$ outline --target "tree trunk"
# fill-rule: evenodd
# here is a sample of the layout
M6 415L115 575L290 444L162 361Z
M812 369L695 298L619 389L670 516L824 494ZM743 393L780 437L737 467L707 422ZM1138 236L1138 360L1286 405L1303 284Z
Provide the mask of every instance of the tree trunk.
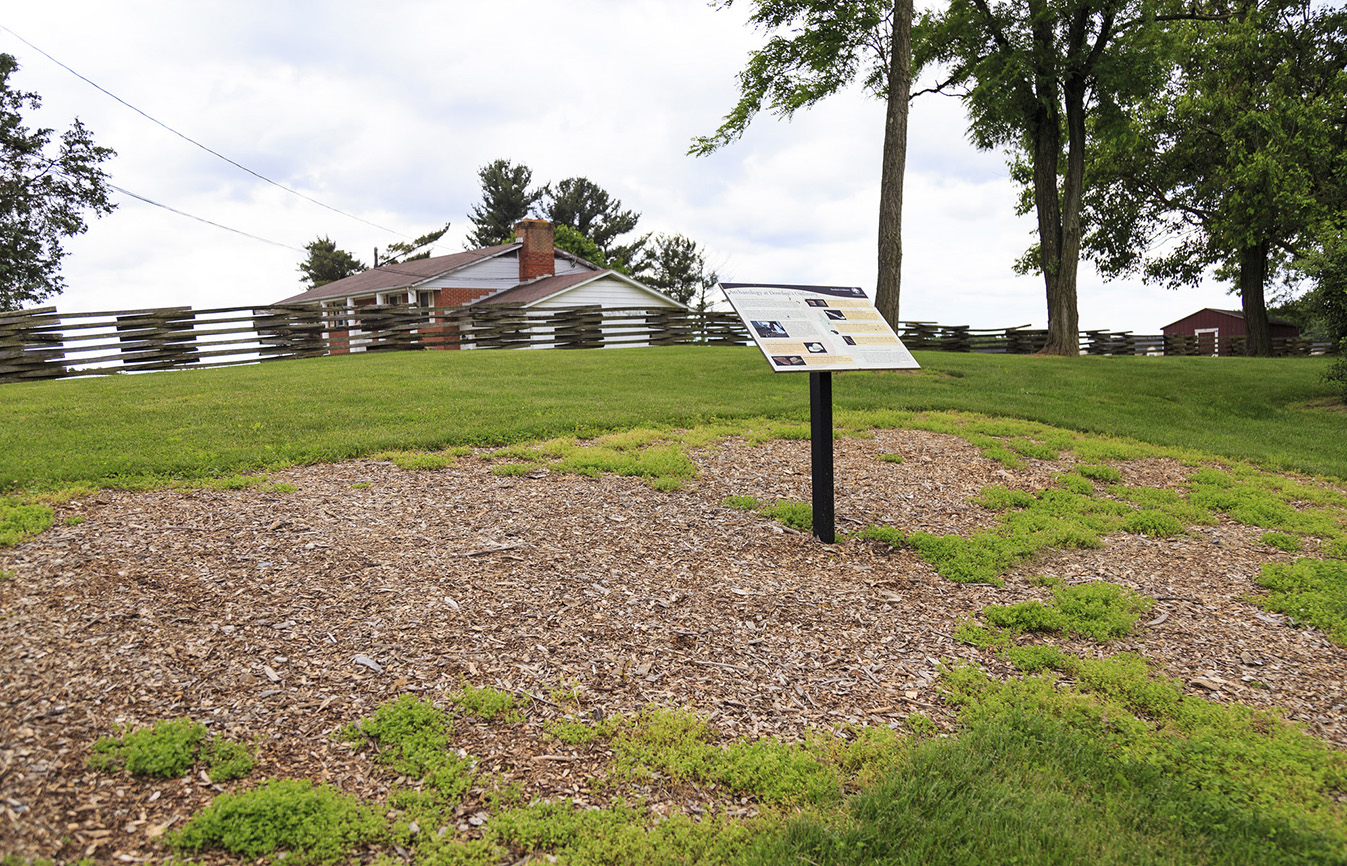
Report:
M1058 184L1058 169L1062 135L1057 73L1050 61L1056 54L1053 24L1041 0L1031 0L1033 52L1036 64L1032 84L1036 104L1029 128L1033 149L1032 156L1034 199L1038 225L1040 264L1045 283L1049 330L1048 341L1040 354L1068 354L1067 345L1076 345L1074 334L1068 342L1061 333L1064 321L1060 311L1067 300L1074 312L1074 273L1064 274L1062 212ZM1063 295L1064 276L1069 280L1070 294ZM1077 354L1078 348L1068 353Z
M907 137L908 110L911 79L911 30L913 11L913 0L894 0L891 47L888 75L885 130L882 158L880 209L878 224L878 268L875 301L879 312L892 327L898 329L902 254L901 233L903 190Z
M1272 342L1264 292L1268 266L1269 243L1264 241L1252 246L1240 249L1239 284L1246 329L1246 354L1250 356L1268 357L1272 356Z
M1065 81L1063 90L1067 124L1067 168L1062 190L1060 215L1061 229L1055 285L1048 295L1048 338L1041 354L1075 356L1079 354L1079 323L1077 293L1077 282L1082 235L1081 230L1081 216L1085 159L1085 81L1077 75Z
M1062 313L1063 304L1069 301L1070 318L1075 318L1074 280L1069 295L1063 294L1063 242L1061 213L1057 182L1057 168L1060 149L1060 129L1056 118L1051 112L1041 111L1042 118L1035 124L1033 162L1035 207L1039 231L1040 263L1045 283L1049 329L1048 342L1039 354L1077 354L1065 351L1063 344L1076 345L1070 341L1065 341L1060 333L1064 320Z

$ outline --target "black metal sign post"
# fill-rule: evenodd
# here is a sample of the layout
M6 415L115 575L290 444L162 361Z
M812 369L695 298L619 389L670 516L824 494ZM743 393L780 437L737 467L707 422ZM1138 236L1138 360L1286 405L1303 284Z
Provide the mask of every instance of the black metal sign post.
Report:
M834 498L833 414L831 372L810 372L812 506L813 534L823 543L831 544L835 542Z
M833 415L831 371L915 369L919 366L864 291L859 287L795 285L762 283L720 283L721 288L774 372L809 372L811 408L812 534L825 544L835 544Z

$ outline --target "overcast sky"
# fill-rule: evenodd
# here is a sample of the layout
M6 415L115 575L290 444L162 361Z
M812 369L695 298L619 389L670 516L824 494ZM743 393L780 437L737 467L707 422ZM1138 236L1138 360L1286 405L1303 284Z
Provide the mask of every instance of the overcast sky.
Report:
M77 115L118 156L107 165L113 183L130 193L273 243L234 234L117 193L118 209L68 245L67 291L53 302L63 311L99 311L188 304L197 307L266 304L297 293L303 245L321 234L368 263L374 250L451 222L436 254L464 249L470 208L481 199L477 170L498 157L529 165L537 183L584 175L642 214L640 231L682 232L702 243L723 280L874 286L883 105L859 91L844 93L788 121L761 115L744 138L710 157L686 156L692 137L711 133L737 98L736 73L764 36L746 27L747 2L719 12L699 0L457 0L168 2L164 0L48 0L11 5L1 22L0 49L21 62L10 83L43 96L37 122L63 131ZM911 116L904 216L903 318L986 327L1047 323L1042 280L1014 275L1010 265L1031 240L1032 218L1016 217L1003 154L978 152L966 141L964 113L956 100L926 95L915 102ZM1127 280L1104 284L1084 265L1079 288L1081 326L1148 333L1201 307L1238 307L1223 285L1173 292ZM341 215L258 179L164 129L52 62L14 34L167 126L263 176L367 222Z

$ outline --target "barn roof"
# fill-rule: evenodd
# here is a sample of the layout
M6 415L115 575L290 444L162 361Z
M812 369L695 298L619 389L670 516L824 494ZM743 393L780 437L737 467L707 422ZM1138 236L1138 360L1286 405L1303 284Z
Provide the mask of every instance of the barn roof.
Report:
M1203 309L1187 315L1166 325L1162 326L1162 330L1179 324L1203 312L1212 312L1226 315L1243 320L1245 316L1242 310L1233 310L1214 308L1203 308ZM1270 325L1297 327L1296 323L1281 317L1269 316L1268 320Z

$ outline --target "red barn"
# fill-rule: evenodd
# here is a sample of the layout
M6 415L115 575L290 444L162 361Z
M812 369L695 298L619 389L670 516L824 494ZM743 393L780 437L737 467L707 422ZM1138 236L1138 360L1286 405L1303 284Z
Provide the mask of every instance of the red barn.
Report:
M1191 336L1197 338L1198 354L1207 355L1218 355L1243 354L1242 343L1248 332L1243 311L1205 308L1163 327L1162 331L1165 336L1176 335ZM1269 320L1272 341L1293 339L1299 338L1299 327L1286 319L1270 315ZM1232 343L1242 344L1237 348L1232 348Z

